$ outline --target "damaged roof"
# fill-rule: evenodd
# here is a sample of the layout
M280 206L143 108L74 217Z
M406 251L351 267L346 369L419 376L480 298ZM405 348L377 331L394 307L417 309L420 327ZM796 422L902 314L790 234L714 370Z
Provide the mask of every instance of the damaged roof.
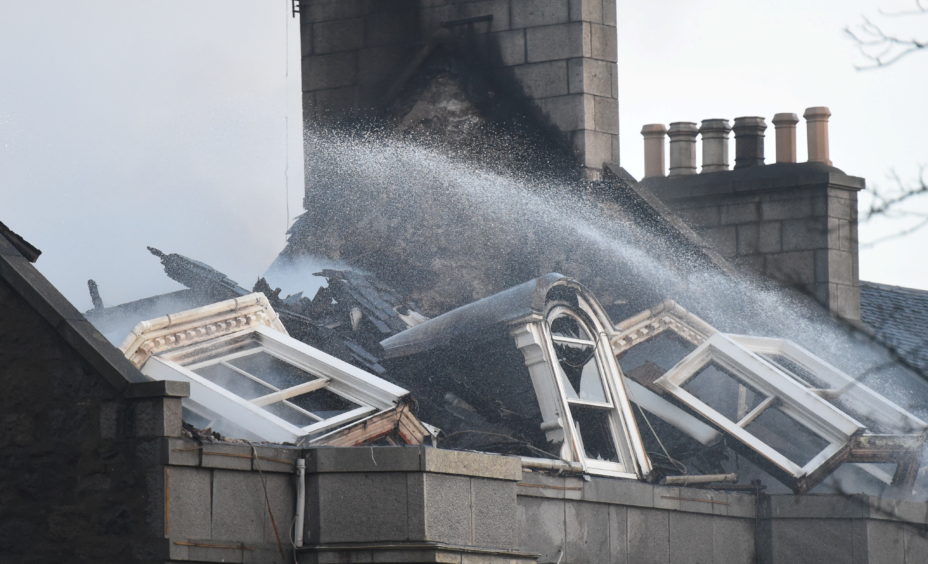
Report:
M458 339L481 340L495 336L494 331L511 323L543 315L547 297L552 288L559 285L579 286L577 282L561 274L550 273L472 303L460 307L429 320L381 342L387 358L410 355L447 345Z
M426 319L397 293L371 275L355 271L328 269L313 275L326 277L329 286L323 286L312 299L297 294L281 298L279 289L273 289L264 278L258 279L253 290L264 294L292 336L338 358L376 374L383 374L385 370L380 363L381 349L378 341ZM149 251L161 260L166 274L172 279L184 285L187 289L114 306L89 310L86 315L117 344L140 321L247 295L252 293L223 273L203 262L175 253L167 253L149 246Z

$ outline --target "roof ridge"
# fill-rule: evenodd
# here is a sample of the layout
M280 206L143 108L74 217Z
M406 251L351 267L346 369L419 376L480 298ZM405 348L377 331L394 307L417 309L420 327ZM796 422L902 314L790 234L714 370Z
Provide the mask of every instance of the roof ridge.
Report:
M4 236L22 256L32 263L36 262L42 251L37 248L20 235L15 232L7 226L0 220L0 235Z

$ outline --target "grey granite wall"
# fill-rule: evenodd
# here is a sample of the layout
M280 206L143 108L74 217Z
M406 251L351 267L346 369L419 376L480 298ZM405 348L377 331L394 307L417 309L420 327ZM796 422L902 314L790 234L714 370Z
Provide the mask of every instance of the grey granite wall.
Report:
M0 279L0 309L4 316L0 328L0 452L0 562L61 562L123 563L156 560L160 552L161 520L158 508L161 476L157 458L151 454L162 436L180 434L180 388L162 383L135 384L110 382L88 359L96 345L109 347L116 360L120 354L101 337L96 344L82 339L92 328L43 278L31 281L46 292L44 300L26 301L18 289ZM35 272L30 265L23 265L23 273Z
M477 58L482 58L488 73L503 82L514 84L524 97L563 137L573 149L588 176L598 178L605 162L619 162L616 0L315 0L303 3L301 22L304 120L309 123L366 115L387 103L437 43L479 37L480 41L470 43Z
M860 320L860 300L857 231L857 192L864 187L863 179L847 175L835 168L819 163L794 163L749 167L737 170L684 176L646 178L641 183L657 195L722 255L735 263L811 294L834 313L846 319Z

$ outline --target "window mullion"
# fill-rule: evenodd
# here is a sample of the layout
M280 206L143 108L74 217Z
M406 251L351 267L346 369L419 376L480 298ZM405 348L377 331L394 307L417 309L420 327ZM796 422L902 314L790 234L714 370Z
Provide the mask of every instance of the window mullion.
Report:
M778 398L774 396L769 396L749 412L737 422L737 426L744 428L752 422L765 410L778 402Z
M297 395L301 395L307 393L320 389L326 386L330 381L326 378L317 378L309 382L274 392L251 400L255 405L263 406L290 398Z
M552 336L552 340L557 343L571 344L591 347L595 346L596 342L589 340L560 336Z
M273 385L227 362L226 362L224 358L221 362L215 363L223 366L239 374L248 378L253 381L271 389L276 391L280 391L280 389Z

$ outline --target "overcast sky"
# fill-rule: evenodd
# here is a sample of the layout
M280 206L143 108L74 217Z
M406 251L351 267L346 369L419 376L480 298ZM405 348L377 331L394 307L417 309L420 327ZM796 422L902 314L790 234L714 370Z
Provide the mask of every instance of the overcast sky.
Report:
M36 265L81 309L89 307L85 280L96 278L106 303L113 304L176 288L145 248L146 244L207 261L249 287L283 247L285 227L300 211L302 194L298 26L289 17L289 0L47 0L0 0L0 219L45 251ZM640 128L644 123L755 115L766 116L816 105L831 106L832 161L846 172L888 187L890 170L912 180L928 158L922 137L927 129L928 53L914 55L885 70L857 72L852 65L860 60L841 28L877 12L910 6L909 0L666 1L619 2L620 111L623 165L636 177L642 174ZM928 289L928 261L923 261L928 230L861 250L862 278ZM868 242L899 229L902 220L861 227L861 241ZM915 20L889 19L887 25L928 28L928 15ZM928 201L913 204L928 212Z

